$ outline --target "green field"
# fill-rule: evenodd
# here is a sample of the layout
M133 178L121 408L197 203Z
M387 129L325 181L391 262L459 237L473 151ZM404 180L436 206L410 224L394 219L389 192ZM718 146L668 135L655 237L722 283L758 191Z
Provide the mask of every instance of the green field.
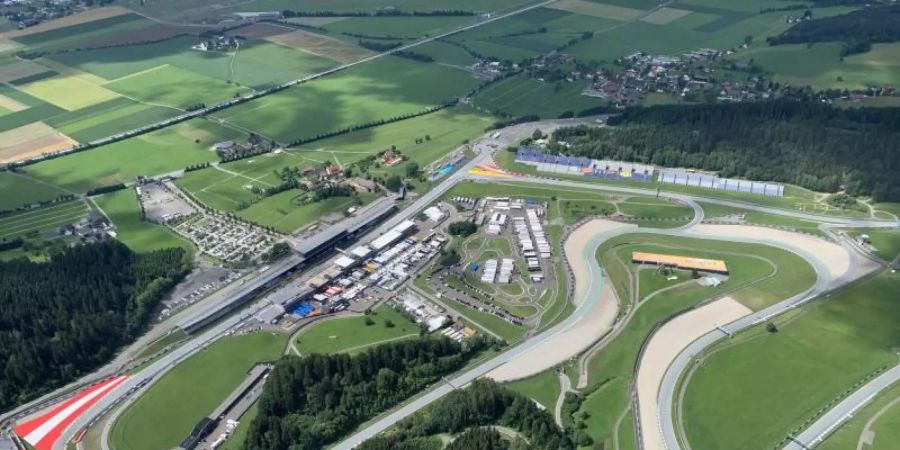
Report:
M116 80L103 85L107 88L147 104L184 108L201 104L206 105L211 105L248 92L246 89L237 87L228 82L197 74L193 72L170 65L164 65Z
M776 81L790 84L798 87L809 86L815 89L860 89L872 84L881 85L892 85L900 81L900 44L875 44L870 52L845 58L840 57L841 43L818 43L810 47L803 44L762 47L749 51L739 53L734 56L743 59L753 58L754 62L768 72L773 73Z
M224 52L203 52L190 49L200 41L195 37L187 36L144 45L100 49L52 55L53 60L92 73L109 80L115 85L128 80L127 76L147 71L148 76L161 67L169 67L189 72L181 76L199 80L216 79L220 84L229 80L244 86L262 88L324 70L335 65L333 61L308 53L264 41L254 40L246 41L236 54ZM169 86L167 90L187 91L177 86ZM155 80L151 77L143 82L150 83Z
M14 38L16 41L28 46L29 50L51 51L55 50L77 48L79 44L83 44L98 37L132 31L154 23L136 14L125 14L66 27Z
M816 302L775 321L779 332L769 333L761 326L754 327L721 346L703 361L687 384L682 408L687 438L695 449L729 448L734 450L768 448L782 445L789 432L796 429L848 389L852 389L879 368L896 365L897 338L900 334L900 314L896 293L900 287L900 275L885 272L874 279L857 284L823 301ZM736 407L741 409L741 414L732 414Z
M586 82L571 82L561 81L553 83L544 83L523 75L518 75L494 84L480 92L475 98L475 105L488 111L499 112L514 116L537 115L543 118L557 118L564 112L577 113L589 108L604 105L606 101L581 95L582 90L586 87Z
M470 16L445 16L423 17L358 17L337 21L324 26L327 30L338 33L346 33L357 34L374 37L415 38L434 34L473 22L475 18Z
M160 130L98 148L50 160L26 167L23 171L37 178L79 192L106 185L131 182L137 175L152 176L179 170L189 165L217 159L217 155L210 149L213 144L241 136L236 132L199 118Z
M776 226L810 234L824 237L825 233L819 229L820 222L811 221L784 216L757 212L740 208L735 208L700 202L700 204L704 211L704 218L713 220L727 216L744 214L744 222L750 224Z
M849 235L856 237L862 234L868 234L871 245L875 248L875 252L878 256L887 261L892 261L900 255L900 230L894 229L855 229L847 231Z
M47 120L51 117L68 112L63 109L43 101L24 92L18 90L5 84L0 84L0 95L10 98L29 107L28 108L17 112L8 113L0 117L0 132L7 131L16 128L38 121Z
M126 189L93 197L92 201L100 208L116 227L116 238L125 244L135 252L148 252L164 248L179 247L183 248L189 253L193 251L192 244L164 226L141 220L141 207L133 189Z
M536 401L549 411L554 411L555 407L561 388L555 370L549 370L525 379L505 384L504 386L523 395Z
M45 122L72 138L82 142L86 142L110 136L122 131L136 128L166 119L178 114L177 110L169 108L152 106L138 102L122 97L121 97L74 111L61 114L48 118Z
M9 215L0 216L0 240L21 237L37 238L58 231L59 227L77 222L88 215L88 208L83 201L74 200L69 202L61 203L14 213Z
M419 337L420 327L409 319L405 314L398 313L389 306L383 305L373 309L371 315L326 319L310 326L296 336L293 342L295 348L302 355L314 353L335 353L348 352L353 353L380 342L408 338ZM369 325L365 324L366 317L370 317L375 324ZM389 327L385 326L386 321L392 322L395 326Z
M473 140L483 134L493 121L490 117L464 106L458 106L422 116L317 141L291 149L291 153L307 157L311 160L332 161L345 166L395 146L397 150L408 156L409 160L424 168L462 145L464 140ZM422 143L415 143L415 139L424 139Z
M812 285L815 276L812 268L797 256L773 247L749 244L728 243L719 241L638 234L630 234L607 241L598 250L597 255L611 279L621 302L629 302L634 294L627 274L635 271L630 259L630 251L646 251L720 259L724 259L731 273L728 280L717 288L708 288L693 284L687 284L664 291L646 301L647 296L666 286L667 281L653 280L654 286L641 286L639 295L642 299L633 316L614 340L588 362L589 376L587 393L579 412L588 414L589 419L585 420L586 430L596 443L612 444L616 431L616 422L629 406L629 385L641 346L654 326L708 298L726 293L754 309L758 309L806 289ZM766 258L778 265L776 269L758 257ZM619 440L630 441L627 434L618 434ZM651 280L646 274L641 274L642 282ZM621 427L630 433L631 429L628 425Z
M313 137L318 134L380 119L388 119L402 114L418 112L452 98L465 94L478 83L465 71L427 63L421 63L398 57L386 57L342 71L333 75L296 86L281 92L219 112L217 116L244 128L253 130L282 142L291 142L297 139Z
M900 405L897 401L900 396L900 384L896 384L890 388L884 390L868 405L854 414L850 419L815 448L821 450L844 450L857 448L858 442L864 438L863 433L869 421L875 419L870 428L874 435L870 445L861 447L865 450L891 450L900 440ZM881 411L881 416L874 417Z
M308 226L321 219L325 216L336 216L340 218L342 213L352 206L359 206L370 203L375 198L374 194L359 194L360 204L352 197L332 197L318 202L302 204L302 202L309 194L296 190L290 190L267 197L238 212L239 216L249 221L265 226L271 226L283 233L290 233Z
M111 447L116 450L156 450L175 447L186 437L201 418L212 413L222 400L244 380L248 371L257 363L274 360L279 357L286 343L286 335L261 332L225 338L213 344L208 348L181 363L161 378L120 416L113 426L110 437Z
M66 193L51 185L33 180L27 177L4 171L0 173L0 190L3 194L0 198L0 210L11 210L29 204L44 201L52 200Z
M440 41L433 41L420 45L415 48L416 52L429 55L437 62L464 67L469 66L477 62L477 59L464 50L462 47L451 43Z

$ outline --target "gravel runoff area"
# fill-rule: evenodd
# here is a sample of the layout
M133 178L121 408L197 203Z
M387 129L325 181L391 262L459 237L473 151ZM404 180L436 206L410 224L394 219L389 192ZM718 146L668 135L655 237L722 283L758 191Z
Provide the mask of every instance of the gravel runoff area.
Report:
M804 249L822 262L827 268L832 279L837 279L847 273L850 268L851 255L841 246L818 237L799 233L764 227L744 225L716 225L702 224L691 228L688 232L708 238L723 237L741 239L762 239L773 242L779 242Z
M640 412L641 432L644 450L666 450L659 425L658 391L667 369L678 353L699 337L714 330L718 326L731 322L751 313L750 309L730 297L724 297L675 318L663 326L655 333L643 352L638 369L636 385Z
M554 336L545 343L534 348L492 371L488 376L498 381L508 381L525 378L553 367L574 357L589 347L609 331L613 325L618 312L618 301L611 283L603 276L602 281L598 280L600 274L593 273L586 257L596 258L596 255L585 255L585 249L590 248L590 241L598 235L621 228L638 228L634 225L600 219L587 222L572 232L565 241L565 253L574 276L575 284L573 303L577 306L582 304L586 300L591 283L602 282L599 304L574 326Z

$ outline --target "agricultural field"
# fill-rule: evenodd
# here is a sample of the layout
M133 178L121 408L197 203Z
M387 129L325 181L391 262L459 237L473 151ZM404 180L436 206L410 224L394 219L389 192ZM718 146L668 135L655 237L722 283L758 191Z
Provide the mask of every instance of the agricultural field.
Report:
M384 57L366 64L359 65L328 77L308 82L281 92L215 114L228 122L282 142L289 143L298 139L313 137L317 134L420 111L466 93L478 84L466 71L425 63L421 63L398 57Z
M460 146L467 140L473 140L482 135L493 122L492 118L473 109L463 106L456 106L425 115L317 141L290 149L290 154L321 162L331 161L343 167L349 166L365 158L395 146L397 150L407 156L409 162L388 168L383 168L380 172L402 175L407 164L414 162L424 170ZM369 168L368 171L379 173L379 169ZM417 138L422 140L416 143Z
M34 122L27 125L0 133L0 142L3 146L0 150L0 163L7 163L14 162L73 147L77 142L42 122Z
M7 215L0 216L0 240L11 240L19 237L33 239L39 239L49 234L57 232L61 226L74 223L87 216L89 211L88 206L82 201L75 200L67 202L55 204L40 208L31 209Z
M236 52L201 52L190 48L198 42L198 37L184 36L159 42L135 46L117 47L58 54L50 56L54 61L89 72L112 82L133 75L139 75L149 70L170 66L191 72L195 75L214 79L220 82L232 82L242 86L260 88L297 78L326 69L334 65L333 61L319 56L260 39L249 40ZM238 36L243 28L232 32Z
M0 172L0 190L3 194L0 198L0 210L12 210L21 207L39 202L48 201L55 199L66 192L50 184L40 182L21 175L9 172Z
M438 16L434 17L356 17L338 21L323 25L326 30L336 33L348 35L363 35L367 37L378 38L402 38L411 39L436 34L442 31L447 31L474 22L476 17L468 16ZM356 36L348 36L355 40Z
M481 54L515 62L528 58L548 53L565 45L574 39L578 39L586 32L598 32L614 26L619 22L611 19L548 8L539 8L446 38L447 40Z
M492 112L498 112L517 117L529 115L535 115L545 118L556 118L565 112L576 114L584 110L605 105L607 101L580 95L588 83L562 81L551 83L546 83L522 75L518 75L491 85L482 91L475 97L474 104L480 108Z
M287 340L287 335L261 332L224 338L178 365L159 380L121 415L114 424L110 434L110 446L116 450L157 450L163 448L174 448L188 435L198 420L213 411L225 397L243 381L248 371L256 364L275 360L281 355Z
M59 114L48 119L46 123L70 137L81 142L88 142L113 135L123 130L133 129L151 123L155 123L173 116L179 112L170 108L149 105L141 103L122 97L118 98L75 111Z
M900 44L875 44L870 52L844 58L840 56L841 42L818 43L810 47L806 45L782 45L771 47L762 47L737 54L741 59L752 58L762 69L775 75L775 80L797 86L810 86L815 89L860 89L872 84L883 85L895 84L900 78Z
M189 242L164 226L142 220L140 204L133 189L125 189L92 197L91 200L99 209L115 225L116 239L128 246L133 252L148 252L166 248L179 247L183 248L189 253L193 251L193 245Z
M238 216L257 224L274 227L277 231L288 234L307 227L323 219L340 219L344 211L354 206L361 206L369 203L375 198L375 194L361 194L357 197L333 197L322 201L311 203L303 203L309 194L295 190L290 190L265 198L238 212Z
M880 368L896 365L897 336L900 331L900 312L895 302L900 275L884 272L875 278L854 284L822 301L813 303L774 321L778 331L772 334L761 325L744 332L726 343L712 349L689 379L684 381L683 424L689 441L694 448L729 448L738 450L782 445L790 432ZM734 405L741 405L742 414L732 414Z
M409 319L406 315L397 312L387 305L382 305L373 309L369 315L363 316L341 317L322 320L313 324L298 334L291 343L291 350L300 355L307 355L313 353L353 353L362 351L366 348L377 344L395 340L417 338L420 334L420 327ZM373 321L372 325L365 325L366 317ZM393 323L390 327L385 323Z
M191 121L98 148L38 163L24 168L24 172L38 179L79 192L84 192L92 188L114 184L131 182L137 175L152 176L180 170L189 165L216 160L217 156L210 147L220 141L237 138L241 134L201 119Z
M618 419L629 410L629 385L642 344L655 325L709 298L726 293L753 309L759 309L810 287L815 279L814 270L800 258L781 249L760 245L729 243L720 241L637 234L630 234L609 240L598 249L597 256L610 277L620 302L631 303L632 315L624 325L620 334L588 362L588 387L581 408L575 413L574 417L590 417L584 421L587 433L598 443L611 445L614 440L633 446L630 427L622 426ZM702 287L692 283L682 284L685 276L671 282L664 276L651 271L638 271L630 262L630 251L645 251L684 255L725 260L730 270L730 278L718 287ZM635 291L629 277L641 276L640 291ZM769 264L763 258L773 261L777 268ZM570 424L572 417L565 417Z

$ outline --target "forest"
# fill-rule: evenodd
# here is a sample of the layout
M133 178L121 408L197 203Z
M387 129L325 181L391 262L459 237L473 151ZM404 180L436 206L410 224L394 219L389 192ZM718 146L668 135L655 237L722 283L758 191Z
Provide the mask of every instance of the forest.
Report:
M399 341L375 346L358 355L336 354L312 354L304 357L284 356L276 365L259 400L258 416L252 420L244 449L249 450L310 450L323 448L339 439L364 421L393 406L462 367L489 344L487 339L474 338L460 344L445 337Z
M118 348L134 339L143 329L163 296L188 273L190 266L183 249L176 248L141 254L132 253L125 245L115 240L68 248L45 263L36 263L23 258L0 263L0 340L0 363L2 370L0 381L0 409L19 404L75 379L109 360Z
M856 43L872 43L895 42L900 40L900 5L889 5L866 8L835 16L801 21L779 35L768 38L768 42L773 45L836 41L841 41L849 45Z
M864 108L842 109L820 104L785 101L700 105L674 105L632 108L610 118L608 127L573 127L560 129L554 133L549 149L565 154L601 159L611 159L646 163L666 167L686 167L719 172L720 176L789 183L817 191L834 192L844 189L849 195L870 195L877 201L900 201L900 153L896 150L900 137L900 108Z
M558 428L549 412L539 409L534 402L522 395L506 389L489 379L478 379L465 389L454 391L419 414L414 415L399 423L395 432L378 436L359 445L358 450L432 450L434 443L427 437L442 433L459 434L448 449L505 450L563 450L574 449L575 445L564 430ZM480 428L499 425L514 430L523 438L509 442L500 439L499 433L489 428ZM584 441L578 445L587 446L592 442Z

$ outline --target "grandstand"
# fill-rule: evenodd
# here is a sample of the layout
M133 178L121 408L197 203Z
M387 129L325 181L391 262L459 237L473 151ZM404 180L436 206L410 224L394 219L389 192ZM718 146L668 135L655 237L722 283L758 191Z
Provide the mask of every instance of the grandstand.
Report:
M596 160L583 157L573 157L561 155L549 155L538 149L522 147L517 150L515 161L533 166L539 171L601 178L613 180L651 181L655 170L654 166L635 163L607 160Z
M662 170L659 175L659 181L665 183L705 188L748 193L770 196L782 197L784 194L784 186L780 184L733 179L724 179L714 175L692 173L684 171L672 170Z
M636 264L648 264L671 267L688 270L695 270L713 273L724 274L728 274L727 264L721 260L714 260L681 256L639 252L632 252L632 262Z

